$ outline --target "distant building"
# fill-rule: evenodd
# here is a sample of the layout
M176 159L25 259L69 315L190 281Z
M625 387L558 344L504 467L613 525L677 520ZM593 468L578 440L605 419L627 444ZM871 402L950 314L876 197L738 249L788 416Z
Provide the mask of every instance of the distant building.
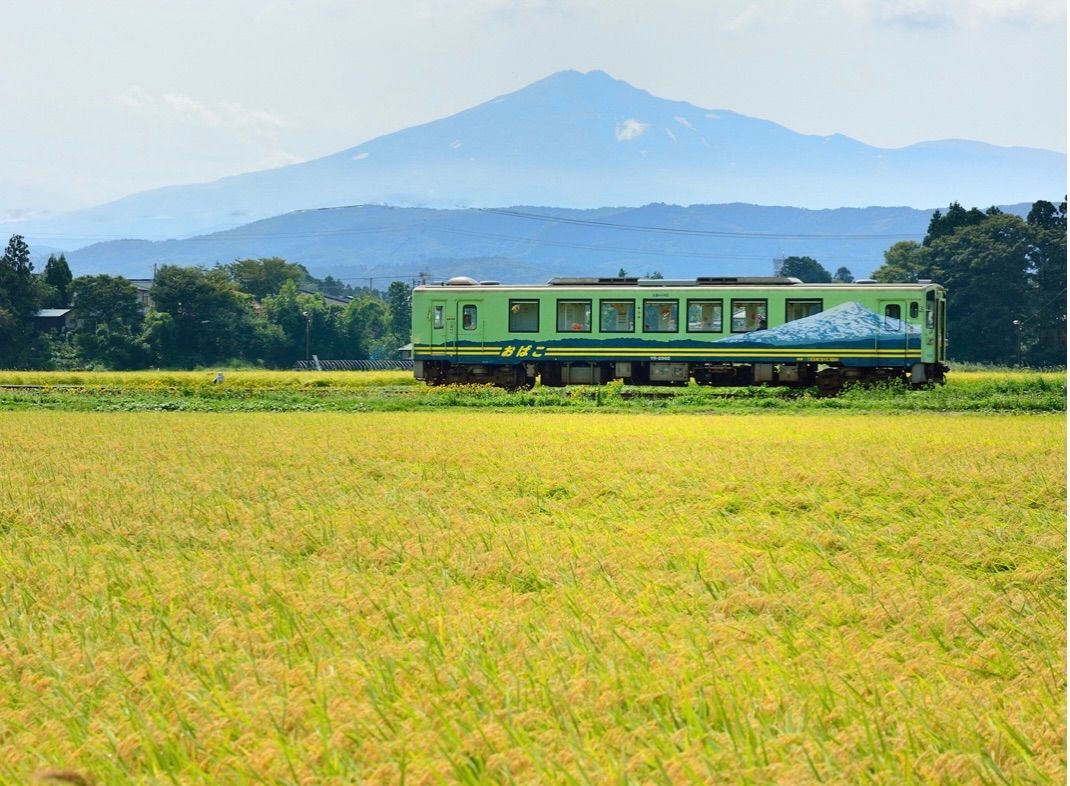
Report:
M784 255L774 257L772 261L773 267L773 276L779 276L781 275L780 271L786 259Z
M350 296L338 296L330 295L310 289L299 288L299 293L307 295L316 295L322 297L328 305L337 305L343 307L347 306L354 298Z
M38 310L34 316L34 323L38 330L54 332L64 332L74 329L75 321L72 308L50 308Z
M153 304L150 292L154 279L151 278L147 279L128 279L129 283L137 289L142 312L147 313L153 306Z

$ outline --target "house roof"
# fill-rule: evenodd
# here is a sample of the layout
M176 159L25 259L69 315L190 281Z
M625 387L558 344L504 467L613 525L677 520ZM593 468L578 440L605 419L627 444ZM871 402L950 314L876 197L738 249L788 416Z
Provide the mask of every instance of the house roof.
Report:
M47 309L40 309L35 313L35 317L42 318L57 318L65 316L73 310L69 308L63 309L49 308Z
M353 300L353 296L335 296L305 288L299 288L298 291L302 294L313 295L317 295L323 298L325 302L340 305L347 305Z

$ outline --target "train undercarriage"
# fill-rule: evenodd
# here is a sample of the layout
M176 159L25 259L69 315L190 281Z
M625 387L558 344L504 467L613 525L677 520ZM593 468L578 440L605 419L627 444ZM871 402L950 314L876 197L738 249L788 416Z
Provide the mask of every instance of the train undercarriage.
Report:
M898 383L918 387L944 383L947 367L940 363L920 363L903 367L870 367L827 365L815 363L780 364L772 363L699 363L656 361L564 362L547 362L504 365L455 363L445 360L416 360L415 376L432 385L467 384L488 384L509 389L532 388L538 378L545 387L561 387L567 385L602 385L618 379L633 385L685 386L693 379L699 385L733 387L759 385L804 388L816 387L821 395L835 395L851 384L870 385L884 383Z

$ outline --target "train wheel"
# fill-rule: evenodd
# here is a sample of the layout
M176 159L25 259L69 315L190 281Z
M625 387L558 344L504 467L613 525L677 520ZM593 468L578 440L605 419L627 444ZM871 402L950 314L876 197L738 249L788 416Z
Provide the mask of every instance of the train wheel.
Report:
M816 384L819 394L824 397L831 397L839 395L842 392L844 383L843 377L839 369L835 368L825 368L817 373L816 378Z

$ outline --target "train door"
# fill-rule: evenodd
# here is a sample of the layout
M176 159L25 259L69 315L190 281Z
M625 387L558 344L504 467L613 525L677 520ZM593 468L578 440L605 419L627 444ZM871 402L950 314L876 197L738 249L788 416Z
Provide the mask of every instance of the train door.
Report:
M946 359L947 334L946 315L946 298L942 292L937 301L938 310L937 327L938 325L937 342L938 360L942 362Z
M881 330L876 349L880 349L901 351L904 358L909 345L909 339L910 333L908 325L907 305L905 301L899 300L879 300L879 306L882 323ZM884 355L884 359L898 357L897 355Z
M926 340L926 346L933 345L932 357L923 356L923 360L941 362L945 360L946 347L945 301L942 293L934 289L927 289L925 296L925 310L924 333Z
M445 300L432 300L430 315L430 344L433 352L446 352L448 347L447 336L447 304Z
M457 302L457 309L456 318L453 322L453 351L455 355L472 354L461 350L483 349L484 316L481 299L461 300Z

